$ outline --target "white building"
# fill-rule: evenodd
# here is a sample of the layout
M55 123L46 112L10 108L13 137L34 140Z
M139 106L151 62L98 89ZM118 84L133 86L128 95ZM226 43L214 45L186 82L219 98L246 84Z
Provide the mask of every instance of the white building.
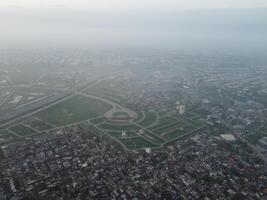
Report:
M179 114L183 115L185 112L185 105L180 105L179 108Z
M127 135L125 131L122 131L122 137L126 137Z

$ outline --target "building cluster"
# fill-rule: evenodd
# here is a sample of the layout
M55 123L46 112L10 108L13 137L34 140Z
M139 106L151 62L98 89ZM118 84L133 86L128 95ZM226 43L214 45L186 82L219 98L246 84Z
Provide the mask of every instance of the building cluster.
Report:
M155 84L153 83L149 86L144 83L145 84L141 87L146 87L146 89L144 90L137 90L133 91L129 97L129 98L126 103L127 107L133 110L137 111L141 111L149 109L153 109L163 107L166 105L169 105L176 101L179 95L178 90L180 88L174 88L167 90L167 86L160 89L153 85Z
M179 199L184 200L203 199L207 200L218 199L230 200L234 199L263 200L267 195L267 165L253 153L250 148L238 140L226 140L220 137L203 133L157 150L133 152L126 152L121 148L111 141L97 134L89 127L66 128L46 138L28 139L2 148L0 156L0 199L6 200L33 199L123 199L143 200L148 199Z

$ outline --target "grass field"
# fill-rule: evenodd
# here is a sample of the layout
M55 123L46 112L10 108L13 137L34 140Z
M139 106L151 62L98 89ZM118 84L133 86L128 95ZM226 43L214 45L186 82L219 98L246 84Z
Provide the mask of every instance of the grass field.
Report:
M53 106L35 115L39 118L49 123L49 124L58 125L65 125L73 123L92 118L95 118L102 115L106 112L112 108L112 106L106 103L99 100L87 97L82 97L84 96L77 95L67 100Z
M153 131L157 134L161 134L160 135L164 133L165 133L178 129L183 129L184 126L185 128L186 124L182 122L174 122L176 123L172 123L165 126L163 126L160 128Z
M193 113L189 112L185 112L184 116L187 118L193 119L191 120L197 119L201 116L200 115Z
M9 126L7 125L0 127L0 132L3 130L7 129Z
M38 130L40 131L47 130L53 128L53 127L41 121L36 119L32 119L31 121L26 122L26 124L33 128Z
M157 116L154 112L148 111L149 112L145 112L145 118L139 122L138 121L138 125L143 126L141 127L146 127L150 126L157 120Z
M16 133L21 136L25 136L34 134L35 132L33 129L29 128L28 127L21 124L14 126L9 129L13 131Z
M99 124L106 121L106 118L104 117L99 117L97 118L91 119L90 122L97 125L98 124Z
M152 143L145 139L141 137L137 137L133 138L120 138L120 140L127 148L131 149L135 149L151 147L157 147L157 145Z
M101 129L107 133L111 136L118 139L125 144L126 147L130 149L137 149L147 147L158 147L163 144L179 139L180 137L190 133L195 130L196 130L204 125L197 120L198 116L192 113L188 113L188 115L184 115L182 116L178 114L173 114L173 108L170 106L159 110L163 117L158 118L159 112L155 111L146 111L138 113L139 119L134 122L136 123L122 124L123 123L108 122L103 118L99 118L91 120L92 123L97 124L97 127ZM122 131L127 131L127 137L125 138L122 137ZM138 132L142 128L143 133Z
M144 135L143 136L149 140L156 144L160 144L159 145L165 142L164 141L163 139L162 139L158 136L154 134L152 133L154 132L144 131Z
M162 117L169 114L170 113L176 112L175 105L170 105L170 106L159 109L158 112L159 116Z
M133 124L118 124L112 123L114 124L108 123L103 123L97 126L99 127L99 128L110 131L128 131L141 129L139 127Z
M121 138L122 136L122 132L120 131L106 131L107 133L116 138ZM126 131L126 135L128 135L125 137L136 137L137 135L135 132L131 131Z
M138 115L137 119L136 119L133 121L137 123L143 120L145 116L144 112L143 111L136 114L138 114Z
M185 134L185 132L179 129L177 129L168 133L163 136L165 139L170 141L175 139Z
M11 128L7 127L2 128L9 130L15 137L31 135L37 133L61 126L70 125L75 123L79 123L83 121L88 121L90 125L95 127L98 131L109 135L115 139L121 141L128 149L137 149L149 147L160 147L160 146L178 139L182 136L192 132L203 126L202 122L199 121L200 115L194 112L193 108L187 105L185 115L179 115L176 110L176 106L175 102L166 103L166 105L162 105L151 110L142 110L137 107L138 117L132 120L128 114L124 110L119 108L125 106L126 110L129 104L132 100L129 95L138 88L133 84L124 84L123 81L113 77L109 78L97 83L84 91L84 94L89 94L103 98L110 101L103 101L82 94L74 96L57 104L53 105L29 118L18 122L18 126L13 124ZM116 107L116 103L120 106L117 106L118 112L114 112L112 117L116 120L110 119L109 115L104 116L104 113L112 109L111 101L116 102L112 106ZM126 136L122 138L122 131L126 131ZM266 125L263 130L261 131L266 131ZM128 98L130 101L126 102Z
M115 90L111 87L107 85L106 86L102 86L98 84L87 90L84 92L87 94L93 95L107 99L114 102L119 103L127 99L127 95L123 93L120 91Z
M116 119L120 120L121 118L121 120L130 119L130 117L128 113L126 112L122 112L121 111L113 113L113 118Z
M155 124L151 127L148 128L151 130L155 130L161 128L161 127L172 123L176 122L178 121L170 117L163 117L165 118L160 118L160 120Z
M14 135L7 130L1 130L0 135L0 144L6 142L10 141L17 138L18 137Z
M201 124L198 120L186 118L187 117L177 115L173 115L171 116L179 121L181 121L187 124L191 124L190 125L195 127L196 128L200 128L202 126L202 122Z

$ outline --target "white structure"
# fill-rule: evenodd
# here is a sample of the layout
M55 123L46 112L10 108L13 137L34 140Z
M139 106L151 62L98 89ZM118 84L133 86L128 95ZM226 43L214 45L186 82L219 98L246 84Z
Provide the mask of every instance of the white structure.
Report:
M56 135L62 135L63 134L63 130L61 129L60 129L56 131Z
M185 112L185 105L180 105L179 108L179 114L183 115Z
M7 157L9 156L8 146L2 146L1 149L4 156Z
M125 131L122 131L122 137L126 137L127 135Z
M140 135L143 135L144 134L144 130L143 129L139 129L139 131L138 131Z
M145 148L146 153L150 154L152 149L150 148Z
M230 134L221 134L220 137L227 141L232 142L236 141L236 139L234 135Z

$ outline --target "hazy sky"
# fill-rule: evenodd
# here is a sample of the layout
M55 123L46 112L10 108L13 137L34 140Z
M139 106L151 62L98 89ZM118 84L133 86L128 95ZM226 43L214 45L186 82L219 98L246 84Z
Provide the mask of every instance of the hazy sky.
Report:
M0 0L0 7L5 8L11 7L32 8L61 8L82 9L98 11L101 10L115 11L126 10L142 10L157 11L176 10L199 9L224 8L242 8L263 7L267 6L267 0Z
M267 0L0 0L0 48L8 47L27 47L31 46L35 48L43 46L59 48L63 46L78 47L82 46L95 48L96 47L143 47L151 47L155 48L170 47L180 49L198 49L202 52L209 49L222 50L235 49L236 51L267 52Z

